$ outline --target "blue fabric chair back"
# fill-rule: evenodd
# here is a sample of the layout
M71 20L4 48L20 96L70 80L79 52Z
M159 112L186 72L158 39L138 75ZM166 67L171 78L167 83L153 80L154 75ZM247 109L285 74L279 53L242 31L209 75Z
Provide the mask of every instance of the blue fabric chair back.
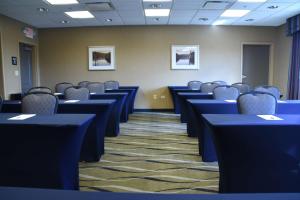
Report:
M50 88L46 87L34 87L30 89L29 89L27 93L37 92L41 92L52 93L52 90Z
M55 92L59 93L63 93L64 92L66 88L71 87L74 85L71 83L63 82L61 83L56 84L55 88Z
M82 88L70 87L66 89L64 93L64 98L67 100L80 100L82 101L89 100L90 96L90 93L88 89L83 87Z
M212 82L208 82L206 83L202 83L200 88L201 92L206 93L212 93L215 87L219 86L219 84Z
M225 85L223 86L218 86L214 88L213 93L214 99L219 100L236 100L238 98L239 94L239 90L236 88L231 86L227 86Z
M228 84L224 81L217 80L219 81L213 81L213 83L216 83L220 85L226 85Z
M240 83L236 83L232 84L232 86L238 88L240 93L243 93L250 92L250 86L248 84Z
M189 81L188 84L188 89L195 90L200 90L202 82L200 81Z
M87 87L90 82L88 81L82 81L78 83L78 86L82 87L87 88Z
M117 81L107 81L104 83L105 89L106 90L112 90L119 89L119 82Z
M22 113L29 114L49 115L52 115L56 113L57 111L58 102L58 98L52 94L43 92L33 92L25 95L22 99Z
M279 88L278 88L275 86L259 86L255 88L254 91L266 92L269 93L273 94L276 98L276 99L280 99L280 95L281 95Z
M276 113L277 101L276 97L270 93L261 92L257 91L253 91L251 92L245 93L239 96L237 100L238 110L240 114L244 114L263 115L272 115Z
M91 93L101 94L105 93L105 88L104 83L96 82L92 82L94 83L89 83L87 87Z

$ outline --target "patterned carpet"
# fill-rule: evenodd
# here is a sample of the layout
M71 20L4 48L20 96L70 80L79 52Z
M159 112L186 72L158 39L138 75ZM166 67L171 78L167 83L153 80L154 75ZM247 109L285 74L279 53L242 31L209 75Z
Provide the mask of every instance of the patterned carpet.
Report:
M198 153L198 143L196 138L188 138L186 132L186 125L180 123L178 115L162 113L136 113L130 116L130 120L127 123L121 124L121 132L119 137L111 138L106 138L105 154L98 163L80 163L80 190L85 191L131 192L162 193L216 193L218 190L218 181L219 175L217 163L203 163Z

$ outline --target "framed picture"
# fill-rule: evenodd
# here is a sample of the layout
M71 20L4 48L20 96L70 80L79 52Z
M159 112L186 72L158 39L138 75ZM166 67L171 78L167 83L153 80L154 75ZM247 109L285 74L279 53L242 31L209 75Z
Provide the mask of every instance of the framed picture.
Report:
M172 45L172 65L171 69L179 69L184 70L199 69L199 46L197 45Z
M97 47L89 47L89 70L115 70L115 47L113 46L101 46Z

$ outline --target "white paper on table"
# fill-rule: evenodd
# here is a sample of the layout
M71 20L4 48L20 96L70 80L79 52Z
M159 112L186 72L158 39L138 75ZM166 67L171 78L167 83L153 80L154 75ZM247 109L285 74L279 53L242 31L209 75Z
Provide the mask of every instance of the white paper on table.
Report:
M283 120L283 119L273 115L256 115L259 117L266 120Z
M224 100L225 102L236 103L238 101L234 100Z
M288 103L285 101L279 100L276 102L281 103Z
M93 92L91 93L89 94L92 95L96 94L97 93Z
M62 95L62 93L54 93L54 95Z
M214 93L211 92L207 94L211 95Z
M68 101L64 101L64 103L75 103L81 101L79 100L66 100Z
M36 116L36 114L20 114L22 115L18 115L14 117L7 119L10 120L23 120Z

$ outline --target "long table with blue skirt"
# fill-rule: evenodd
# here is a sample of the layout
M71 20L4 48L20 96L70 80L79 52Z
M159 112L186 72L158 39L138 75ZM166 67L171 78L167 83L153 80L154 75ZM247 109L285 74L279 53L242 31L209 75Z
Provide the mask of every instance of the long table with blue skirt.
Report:
M71 103L64 103L66 102L60 99L58 106L58 113L62 113L91 114L97 114L93 121L89 127L83 143L80 158L81 161L94 162L98 162L105 151L104 143L105 133L109 118L110 115L116 100L94 100L82 101ZM21 101L4 101L2 107L2 112L10 113L13 112L17 113L21 112Z
M199 90L183 89L173 89L174 100L173 102L174 106L174 110L176 114L181 114L181 110L180 97L179 98L178 93L200 93L200 91ZM211 98L209 96L210 100L212 97ZM212 94L210 95L212 96Z
M133 93L132 98L130 102L129 113L133 113L134 112L134 108L135 100L139 87L140 86L121 86L120 85L119 90L121 90L120 92L122 92L122 90L127 90L127 89L132 90L133 90Z
M222 193L265 193L300 192L300 122L300 115L277 115L269 117L265 116L230 114L204 114L203 118L211 131L213 137L217 152L219 164L220 176L219 191Z
M203 100L209 99L213 99L213 95L210 93L202 93L196 92L198 93L184 92L179 92L177 93L178 97L178 101L181 113L180 114L181 123L187 123L188 119L191 109L189 106L189 104L187 102L188 99L205 99Z
M298 193L277 193L245 194L161 194L139 193L124 193L102 192L85 192L65 190L42 189L24 188L0 187L0 197L5 200L22 200L26 199L35 200L101 200L99 199L108 200L299 200L300 194Z
M218 100L188 100L188 102L193 109L196 115L191 115L189 119L188 118L188 123L192 123L192 127L194 127L193 131L197 131L192 134L198 135L199 147L199 155L201 155L204 162L210 162L217 161L217 155L216 157L215 147L212 141L211 134L210 130L207 128L207 124L203 121L202 114L238 114L237 103L235 102L230 102ZM287 100L285 101L280 101L277 103L277 107L276 114L300 114L300 100Z
M50 116L37 115L27 119L19 120L10 120L8 119L19 115L21 113L0 113L0 132L1 136L0 143L0 155L1 159L0 170L0 186L26 187L49 188L79 190L78 164L80 156L80 150L86 133L89 126L95 117L93 114L58 114ZM5 199L1 194L0 199Z
M123 122L127 122L128 120L129 107L128 98L128 93L126 92L124 93L111 93L95 94L91 93L90 95L90 99L93 100L113 99L117 100L116 101L111 117L112 119L109 120L109 127L113 127L110 132L112 133L108 136L111 136L118 135L119 131L118 125L117 129L114 129L113 124L110 123L113 122L117 120ZM64 100L64 95L61 93L55 93L55 94L60 100ZM124 112L123 114L123 110L127 110Z
M188 87L186 86L168 86L169 91L171 95L172 100L174 107L174 112L178 114L179 114L179 113L176 106L178 105L174 102L176 101L175 98L175 90L178 89L188 89Z

